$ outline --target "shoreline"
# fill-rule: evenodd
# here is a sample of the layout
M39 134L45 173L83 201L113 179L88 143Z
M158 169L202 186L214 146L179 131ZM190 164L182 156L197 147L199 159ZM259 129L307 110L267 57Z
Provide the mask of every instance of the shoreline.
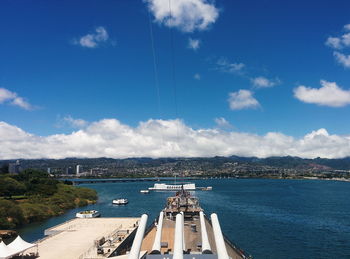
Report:
M73 178L69 179L75 186L84 185L94 184L113 183L140 182L164 182L173 183L176 178L177 184L186 183L193 181L203 180L228 179L269 179L274 180L272 179L279 180L316 180L329 181L350 182L350 178L338 177L328 177L306 176L269 176L265 175L259 176L247 176L234 176L198 177L199 176L193 177L185 177L180 180L179 178L164 177L154 178L156 177L148 178L140 177L128 178L118 178L114 177L110 178L91 178L87 179L83 178ZM60 179L61 181L64 180L66 181L68 179Z
M331 181L335 181L350 182L350 179L346 178L326 178L310 177L305 177L302 179L311 180L320 180Z
M180 178L170 177L132 177L128 178L124 177L110 177L102 178L98 177L94 178L75 178L59 179L57 180L64 181L68 180L78 185L80 184L103 183L109 182L112 183L137 182L159 182L172 181L176 180L178 183L191 181L203 180L222 179L274 179L297 180L316 180L337 181L350 182L350 178L338 177L327 178L323 177L311 176L287 176L283 177L273 176L268 176L263 176L219 176L187 177Z

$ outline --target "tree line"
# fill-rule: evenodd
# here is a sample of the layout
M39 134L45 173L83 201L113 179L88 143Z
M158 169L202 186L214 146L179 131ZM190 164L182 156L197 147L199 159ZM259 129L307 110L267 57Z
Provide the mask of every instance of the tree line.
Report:
M96 202L97 198L97 194L95 190L82 187L78 187L72 186L69 182L63 183L56 180L51 177L45 172L33 169L27 169L17 175L1 174L0 177L0 229L14 229L31 222L40 221L50 217L63 214L66 210Z

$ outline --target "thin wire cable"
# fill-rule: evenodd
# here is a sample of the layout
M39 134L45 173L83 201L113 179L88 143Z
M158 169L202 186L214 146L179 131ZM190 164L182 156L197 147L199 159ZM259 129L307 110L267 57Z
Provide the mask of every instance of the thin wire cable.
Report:
M174 47L174 43L172 26L169 24L170 43L171 53L171 70L173 85L173 90L175 106L175 113L177 120L178 118L178 112L177 93L177 87L175 73L175 66ZM171 22L172 17L171 0L168 1L169 5L170 21L171 24Z
M155 50L154 37L152 23L151 15L150 10L148 10L149 22L150 33L153 61L154 77L156 90L157 100L157 109L159 118L161 121L162 115L160 101L160 90L158 74L157 62ZM164 147L164 135L162 129L160 131L161 143L161 147Z
M170 19L169 30L170 38L171 58L171 69L173 86L173 90L175 106L175 113L176 119L179 119L178 110L177 90L176 77L175 72L175 68L174 41L173 32L171 22L172 17L171 0L169 0L169 11ZM176 141L180 146L179 137L179 127L177 121L176 123ZM183 171L181 174L182 178L182 182L184 182L184 176Z
M155 51L154 36L153 32L151 16L150 11L148 11L149 21L150 32L151 44L153 58L153 62L154 76L156 90L157 98L157 107L159 119L161 119L162 113L161 115L160 100L160 91L158 75L157 63Z

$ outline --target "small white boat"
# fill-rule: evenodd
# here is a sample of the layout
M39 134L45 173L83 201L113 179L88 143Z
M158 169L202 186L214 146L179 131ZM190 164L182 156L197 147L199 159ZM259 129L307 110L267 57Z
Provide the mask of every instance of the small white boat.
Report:
M150 191L148 190L140 190L140 193L145 194L149 194Z
M128 204L128 200L126 199L114 199L112 202L112 204L117 205L124 205Z
M76 217L79 218L95 218L101 216L101 214L96 210L85 210L87 211L83 211L76 213Z

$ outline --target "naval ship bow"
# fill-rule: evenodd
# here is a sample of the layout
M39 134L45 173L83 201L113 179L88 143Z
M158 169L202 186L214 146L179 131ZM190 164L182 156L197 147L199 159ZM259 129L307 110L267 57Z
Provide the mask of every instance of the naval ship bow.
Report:
M128 259L240 259L251 258L225 237L222 233L218 218L215 213L211 214L210 220L205 215L202 208L200 207L198 198L193 196L182 188L175 196L169 197L167 199L166 207L161 211L157 220L151 226L146 229L147 220L148 216L146 214L142 215L131 249L128 255Z

